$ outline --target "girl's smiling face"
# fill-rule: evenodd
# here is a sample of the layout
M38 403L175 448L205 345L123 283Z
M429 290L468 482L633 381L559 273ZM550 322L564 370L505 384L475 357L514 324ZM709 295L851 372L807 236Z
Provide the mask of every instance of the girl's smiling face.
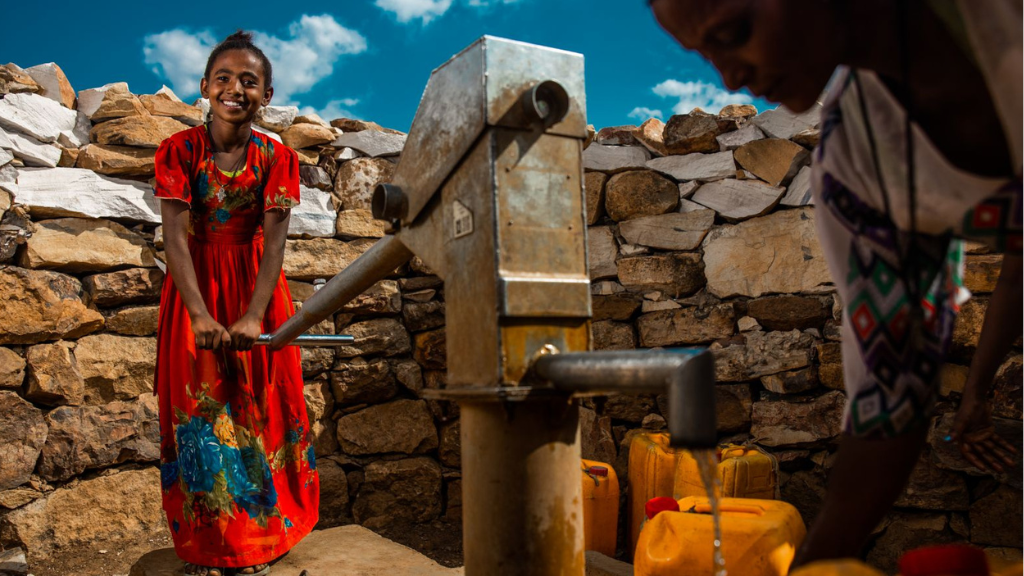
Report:
M265 79L260 58L246 50L227 50L218 56L212 67L208 78L202 78L200 87L202 95L210 101L211 111L216 119L232 124L237 124L251 121L261 106L269 105L273 94L273 87L265 87Z
M658 23L685 48L697 51L718 69L727 88L734 91L745 87L755 95L780 103L797 112L807 110L815 103L840 59L843 35L830 1L817 0L651 0L650 4Z

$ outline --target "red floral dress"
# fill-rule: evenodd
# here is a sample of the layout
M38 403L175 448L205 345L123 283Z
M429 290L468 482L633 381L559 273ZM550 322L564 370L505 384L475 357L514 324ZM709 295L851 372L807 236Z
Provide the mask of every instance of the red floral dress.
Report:
M311 530L318 518L319 483L305 407L299 349L290 347L274 352L262 346L246 352L197 350L189 314L171 277L166 278L161 295L155 387L159 397L163 502L177 553L186 562L215 567L242 567L271 561L287 551ZM202 297L212 317L227 328L244 314L251 298L263 251L262 221L265 210L287 209L299 203L298 157L292 150L253 131L243 170L229 177L215 166L207 126L198 126L165 139L156 153L156 197L190 203L189 247ZM295 312L282 274L264 315L263 332L270 333Z

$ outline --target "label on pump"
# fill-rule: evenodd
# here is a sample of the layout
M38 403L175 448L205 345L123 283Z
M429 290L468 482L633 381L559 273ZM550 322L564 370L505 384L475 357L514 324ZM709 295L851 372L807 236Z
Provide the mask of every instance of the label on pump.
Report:
M453 203L454 238L458 238L469 235L473 232L473 214L468 208L456 199Z

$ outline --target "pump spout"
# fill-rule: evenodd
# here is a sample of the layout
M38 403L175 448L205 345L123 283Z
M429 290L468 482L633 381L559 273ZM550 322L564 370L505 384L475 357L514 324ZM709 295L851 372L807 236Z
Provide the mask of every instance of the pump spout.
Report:
M667 418L671 446L679 448L713 448L717 441L715 398L714 362L711 352L699 348L658 351L612 351L540 355L533 366L537 375L549 381L556 389L572 393L588 393L667 394L669 403Z

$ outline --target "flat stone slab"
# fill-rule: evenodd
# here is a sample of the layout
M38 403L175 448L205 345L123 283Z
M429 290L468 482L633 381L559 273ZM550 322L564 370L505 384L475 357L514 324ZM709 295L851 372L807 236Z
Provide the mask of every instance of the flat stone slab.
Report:
M314 531L271 567L273 576L299 576L303 570L308 571L308 576L390 576L394 575L413 576L457 576L463 574L463 568L446 568L414 550L386 539L356 524L319 531ZM128 576L181 576L184 564L171 548L153 551L145 555L132 568Z

